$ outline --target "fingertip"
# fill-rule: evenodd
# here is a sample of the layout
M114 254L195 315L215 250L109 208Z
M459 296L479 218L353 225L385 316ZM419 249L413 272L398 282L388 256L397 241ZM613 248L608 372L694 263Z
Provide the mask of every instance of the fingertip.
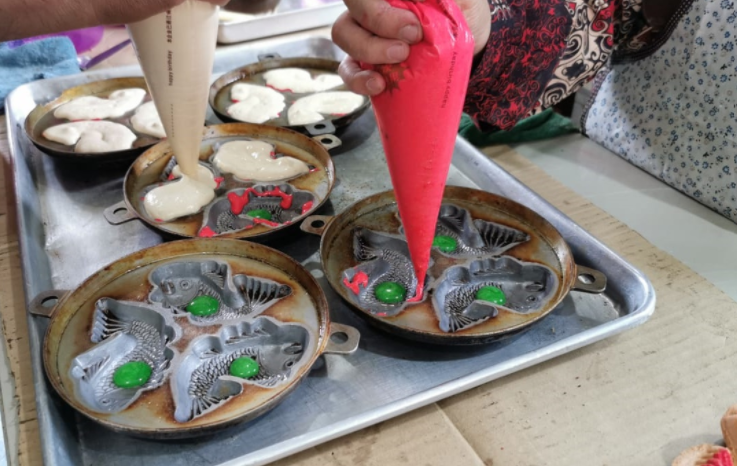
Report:
M371 73L376 76L371 76L366 80L366 84L367 94L372 96L377 95L384 91L385 87L385 81L381 76L376 73Z
M386 49L386 53L387 59L389 63L398 63L403 61L407 59L409 55L410 50L409 45L403 42L396 42L390 46Z
M398 35L400 39L404 41L409 44L414 44L420 41L422 37L422 30L420 26L415 24L408 24L401 28Z

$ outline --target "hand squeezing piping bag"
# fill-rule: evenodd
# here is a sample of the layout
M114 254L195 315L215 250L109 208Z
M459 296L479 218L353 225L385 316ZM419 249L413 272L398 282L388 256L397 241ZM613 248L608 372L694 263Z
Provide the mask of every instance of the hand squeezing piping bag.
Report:
M361 66L380 72L386 81L386 90L372 99L398 207L418 283L417 292L410 302L421 301L439 211L448 174L473 58L474 41L460 9L453 0L387 0L391 6L411 11L419 18L424 34L422 42L411 46L408 60L397 65Z
M187 1L167 11L137 23L129 24L128 28L148 86L165 130L169 142L182 172L190 178L197 179L197 166L207 108L207 101L215 51L218 22L218 6L195 0Z

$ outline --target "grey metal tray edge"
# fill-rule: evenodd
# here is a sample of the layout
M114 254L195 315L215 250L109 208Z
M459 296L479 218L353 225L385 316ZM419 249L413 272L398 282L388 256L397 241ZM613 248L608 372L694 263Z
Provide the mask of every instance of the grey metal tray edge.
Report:
M597 342L643 324L647 321L654 312L655 298L654 293L649 302L634 314L629 315L626 326L615 326L613 322L579 334L571 339L528 354L523 357L508 360L504 365L498 365L490 369L437 386L420 394L388 404L372 412L352 418L346 421L350 428L337 429L333 427L325 428L311 432L309 437L305 436L280 443L251 454L223 463L218 466L259 466L284 458L329 441L355 432L450 397L495 380Z
M639 285L646 293L645 298L634 310L615 320L577 334L519 358L513 358L482 371L450 381L421 393L395 401L380 408L345 420L341 429L329 426L220 464L258 464L284 457L326 441L360 429L487 382L642 324L652 315L655 305L654 291L648 279L624 261L623 265L639 281ZM43 288L51 286L48 273L49 265L41 250L34 251L29 242L43 225L30 219L42 219L38 198L30 203L16 195L26 298L30 299ZM526 206L545 211L549 220L566 234L589 236L588 241L595 244L605 256L616 256L613 252L593 238L545 201L516 180L507 180L503 189L495 191L512 198L524 197ZM37 383L37 399L42 435L49 436L52 430L57 435L72 435L58 420L44 414L48 412L51 399L46 391L43 369L40 363L40 331L31 331L30 338L34 361L34 377L43 383ZM457 146L478 156L454 161L459 166L466 164L465 174L479 185L496 185L495 178L511 176L464 141L459 139ZM20 165L32 162L22 156L19 140L13 137L10 147L16 186L31 183L31 170ZM62 442L44 443L44 458L55 458L54 464L82 464L81 458L69 457L73 452L65 451L61 446ZM8 134L23 137L18 121L8 114ZM137 67L116 70L115 74L139 74ZM8 97L8 103L18 93L24 92L23 86ZM36 322L29 315L29 325L36 330ZM94 74L89 74L85 80L100 79ZM32 282L31 275L36 279L46 277L40 281Z

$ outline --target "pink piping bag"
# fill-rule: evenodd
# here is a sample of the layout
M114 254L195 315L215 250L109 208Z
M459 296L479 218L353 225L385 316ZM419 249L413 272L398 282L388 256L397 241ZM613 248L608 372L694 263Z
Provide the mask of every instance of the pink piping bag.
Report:
M421 301L437 221L470 75L473 57L474 41L460 9L453 0L387 0L390 5L413 12L420 20L424 34L422 42L411 46L409 59L397 65L361 66L381 73L387 82L386 90L372 99L400 215L418 283L416 294L408 302Z

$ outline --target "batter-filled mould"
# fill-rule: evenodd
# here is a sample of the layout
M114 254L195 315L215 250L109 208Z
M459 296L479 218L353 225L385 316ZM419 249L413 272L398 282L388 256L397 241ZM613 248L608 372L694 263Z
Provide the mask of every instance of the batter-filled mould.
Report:
M175 419L179 422L188 422L222 405L228 400L242 393L245 385L254 385L265 388L271 388L287 382L302 361L310 340L309 332L299 324L280 324L267 317L260 317L252 321L222 328L220 336L206 336L196 339L191 345L176 373L172 386L173 397L175 402Z
M271 74L294 68L289 67L269 70L264 73L258 73L228 84L218 91L213 103L220 113L232 120L284 126L299 126L303 124L313 124L341 118L359 111L367 105L367 98L349 92L336 72L314 69L299 69L298 72L304 74L306 81L298 84L304 84L308 81L316 82L322 81L321 85L314 89L298 88L296 93L289 85L272 81L271 86L264 75ZM292 107L298 100L321 95L333 95L337 101L345 100L338 105L334 102L327 102L322 105L311 106L315 113L314 118L297 117ZM244 94L246 101L250 100L252 110L247 118L232 110L247 103L238 99L240 91L250 87L253 95ZM332 77L339 79L333 82Z
M156 178L156 183L143 186L138 190L142 213L155 223L189 225L195 222L197 226L191 234L201 237L211 237L224 234L231 234L257 228L265 231L289 224L311 212L322 200L327 193L322 184L308 177L322 169L309 162L304 160L296 154L285 153L272 144L273 150L267 158L276 162L282 158L288 157L305 168L297 174L272 181L258 181L258 175L254 175L254 179L244 179L220 170L214 160L219 148L228 142L258 141L247 138L240 138L213 144L199 163L201 172L208 171L214 187L214 198L197 212L165 221L147 211L147 197L157 188L180 182L180 174L174 157L170 157ZM240 211L248 203L247 210ZM272 169L270 179L274 177Z
M123 302L106 298L96 301L90 341L96 345L75 358L70 369L70 374L75 383L77 396L86 406L96 412L111 413L122 411L136 401L142 393L161 386L170 370L175 353L168 345L177 339L178 327L163 315L140 303Z
M228 264L215 261L176 262L163 265L155 269L149 276L149 280L153 287L149 297L150 302L158 304L172 312L174 316L185 317L194 325L211 325L259 315L280 300L290 295L292 291L290 287L265 278L253 277L241 274L233 275Z
M76 92L76 97L61 102L58 106L48 109L33 126L32 135L34 139L50 149L55 151L69 153L87 153L83 150L75 150L77 143L65 144L58 140L47 138L44 134L47 130L62 125L78 123L100 121L120 125L132 134L133 141L125 147L116 148L103 152L89 152L101 155L106 153L151 146L166 137L154 108L155 124L151 127L143 128L134 123L137 112L141 109L148 109L152 103L150 95L141 86L144 82L135 83L136 78L124 78L117 80L111 80L106 86L104 81L90 84L88 91L81 91L76 88L67 90L66 92ZM80 98L88 98L108 99L110 95L120 91L130 91L135 90L144 93L140 101L118 116L108 116L98 121L93 118L71 119L61 116L55 116L55 110ZM87 93L93 87L97 87L106 89L99 92ZM112 81L128 81L125 83L116 83Z
M467 266L460 265L451 267L440 277L433 287L433 304L441 329L445 332L455 332L469 328L496 317L502 312L512 312L522 314L529 314L541 310L558 289L558 280L554 272L549 268L539 264L525 263L511 257L504 256L473 261Z
M205 209L204 222L200 231L200 236L217 235L237 231L251 229L259 225L265 225L271 227L292 223L296 219L310 211L315 202L315 198L312 193L295 189L288 184L276 185L256 185L252 187L232 190L216 200Z

